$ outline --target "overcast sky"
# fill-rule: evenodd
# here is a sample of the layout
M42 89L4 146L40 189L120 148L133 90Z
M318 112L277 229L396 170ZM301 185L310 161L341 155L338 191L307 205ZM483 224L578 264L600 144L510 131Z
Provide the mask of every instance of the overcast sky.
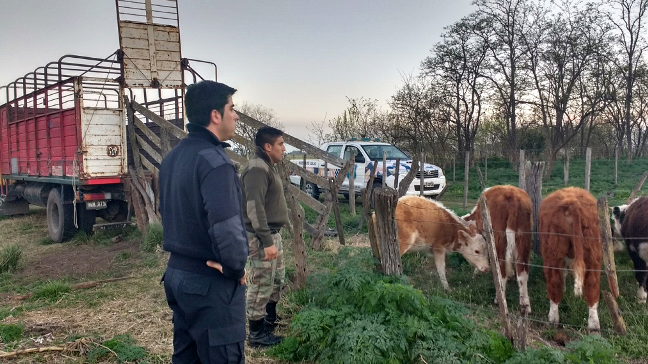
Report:
M180 33L183 57L207 60L217 64L219 80L239 90L234 98L235 104L252 103L272 109L288 133L306 140L311 123L330 119L341 114L348 105L347 98L377 99L383 106L401 85L403 75L417 74L420 63L440 39L443 29L474 10L470 0L266 0L179 0ZM4 85L66 54L106 57L119 48L115 4L115 0L0 0L0 85Z

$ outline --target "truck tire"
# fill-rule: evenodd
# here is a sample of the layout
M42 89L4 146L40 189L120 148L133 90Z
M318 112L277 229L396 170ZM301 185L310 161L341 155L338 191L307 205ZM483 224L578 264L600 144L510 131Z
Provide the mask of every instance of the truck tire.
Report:
M319 199L320 192L318 187L316 184L308 182L305 186L304 188L304 192L311 197L317 200Z
M85 205L85 203L77 203L77 222L79 230L89 235L93 234L93 228L95 223L96 217L96 210L88 210Z
M64 204L59 188L53 188L49 194L47 202L47 221L50 238L55 242L60 243L72 237L76 233L76 229L74 226L74 210L72 204Z

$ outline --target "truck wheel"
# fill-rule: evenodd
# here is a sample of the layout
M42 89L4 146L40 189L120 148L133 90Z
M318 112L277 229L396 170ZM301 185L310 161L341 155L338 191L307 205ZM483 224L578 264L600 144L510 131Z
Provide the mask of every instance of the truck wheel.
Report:
M76 231L74 224L74 210L72 204L64 204L59 188L53 188L49 194L47 202L47 217L48 229L50 237L55 242L60 243L72 237Z
M96 217L96 210L90 210L86 209L85 203L77 203L77 223L80 231L82 231L89 235L93 234L93 227L95 223Z
M311 197L317 200L319 199L319 194L320 194L318 186L314 184L309 182L310 183L306 183L304 190L305 193Z

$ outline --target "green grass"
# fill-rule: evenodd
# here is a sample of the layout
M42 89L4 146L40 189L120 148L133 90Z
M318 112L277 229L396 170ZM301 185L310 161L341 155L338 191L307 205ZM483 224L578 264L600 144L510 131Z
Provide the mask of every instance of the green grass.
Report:
M21 324L16 325L14 324L0 324L0 338L3 343L10 343L16 341L20 339L22 335L25 327Z
M22 256L23 252L22 248L16 245L10 245L0 249L0 273L9 272L14 272L18 268L22 261Z

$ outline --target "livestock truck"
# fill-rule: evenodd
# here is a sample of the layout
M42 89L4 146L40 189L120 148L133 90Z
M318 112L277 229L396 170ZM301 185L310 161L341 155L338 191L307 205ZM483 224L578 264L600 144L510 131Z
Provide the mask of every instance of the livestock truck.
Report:
M126 221L128 214L127 192L124 183L128 175L125 112L122 89L119 84L120 64L90 57L65 56L0 88L0 211L6 215L27 213L29 204L46 207L47 223L50 237L57 243L69 238L79 230L91 233L97 216L108 222Z
M321 146L323 150L337 157L345 160L353 156L354 160L354 185L351 189L348 175L340 187L340 193L347 197L352 189L357 196L363 188L368 187L372 169L375 173L373 187L381 187L384 180L386 186L394 188L397 173L401 181L410 170L413 160L405 153L392 144L381 142L375 139L367 138L352 138L346 141L327 143ZM422 187L424 197L434 198L442 193L446 187L446 179L442 169L436 165L424 163L422 179L420 169L416 173L416 177L408 187L405 195L419 195ZM301 160L297 159L292 162L316 174L323 175L330 173L335 176L340 168L332 165L327 165L322 159L311 159ZM302 188L310 196L317 199L320 193L320 186L307 181L296 175L290 175L291 183ZM396 168L397 160L401 161L397 172ZM386 161L384 169L383 167L383 157ZM383 175L383 168L387 173Z

